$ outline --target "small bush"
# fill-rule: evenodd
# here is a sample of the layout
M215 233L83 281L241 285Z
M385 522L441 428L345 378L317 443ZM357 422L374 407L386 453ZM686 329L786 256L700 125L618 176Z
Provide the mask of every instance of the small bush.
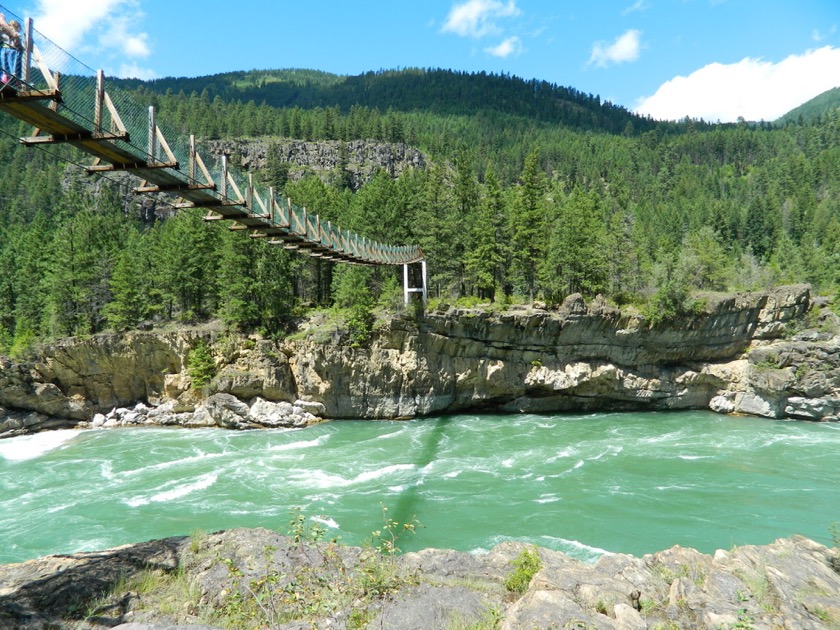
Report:
M206 342L200 341L190 352L187 359L187 369L194 389L200 389L209 383L216 374L216 367L214 359Z
M528 588L533 577L540 569L542 565L538 552L536 548L524 549L513 562L514 570L505 581L505 587L510 593L520 594L524 593Z

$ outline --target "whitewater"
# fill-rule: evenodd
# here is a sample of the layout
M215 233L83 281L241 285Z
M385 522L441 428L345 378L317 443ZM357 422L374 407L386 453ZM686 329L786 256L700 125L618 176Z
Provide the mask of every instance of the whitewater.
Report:
M398 542L403 551L435 546L481 553L506 540L528 541L590 562L605 553L646 554L678 544L708 553L742 544L765 544L797 533L831 545L831 525L840 519L840 425L725 416L702 412L565 415L462 415L398 422L336 421L298 430L231 431L219 429L137 428L47 432L0 441L0 563L16 562L47 554L103 549L125 543L239 527L266 527L286 534L297 510L326 531L325 537L363 545L374 530L382 530L384 518L420 526Z

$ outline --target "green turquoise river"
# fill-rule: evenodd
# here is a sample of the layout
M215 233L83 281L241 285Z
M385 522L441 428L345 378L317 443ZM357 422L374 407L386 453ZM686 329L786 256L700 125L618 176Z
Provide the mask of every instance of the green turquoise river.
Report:
M422 527L397 543L404 550L437 547L479 552L505 540L524 541L563 551L585 561L607 552L649 553L678 544L708 553L742 544L765 544L797 533L831 545L830 525L840 519L840 424L796 422L722 416L701 412L535 416L462 415L402 422L335 421L301 430L230 431L151 428L48 432L0 441L0 563L15 562L47 554L102 549L126 543L200 531L262 526L286 533L295 508L347 544L361 544L383 525L383 509L400 524L415 518Z

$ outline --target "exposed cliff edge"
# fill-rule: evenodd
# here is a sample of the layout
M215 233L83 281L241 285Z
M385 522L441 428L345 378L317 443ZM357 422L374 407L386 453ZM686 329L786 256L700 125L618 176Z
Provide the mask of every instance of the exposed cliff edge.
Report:
M840 577L837 552L805 538L781 539L767 546L742 546L708 555L679 546L640 558L622 554L607 554L590 566L558 552L505 542L483 555L433 549L397 556L383 556L373 551L330 544L298 542L265 529L240 529L129 545L105 551L46 557L0 568L0 626L31 630L46 628L160 630L259 627L286 628L368 628L434 630L452 628L587 628L632 630L648 628L837 628L840 623Z
M718 412L835 421L840 413L840 346L836 315L814 307L808 286L792 286L765 292L708 298L703 313L651 326L642 316L623 313L597 298L587 305L580 296L572 296L556 311L527 308L498 313L445 308L416 319L408 315L394 317L377 329L364 347L354 347L338 329L317 328L280 342L242 338L211 329L98 335L88 339L66 339L42 346L34 358L17 363L0 356L0 436L48 428L156 423L239 428L266 426L301 426L327 418L404 418L465 411L538 412L620 410L711 409ZM217 374L204 390L193 389L187 366L189 350L201 342L208 343L215 356Z

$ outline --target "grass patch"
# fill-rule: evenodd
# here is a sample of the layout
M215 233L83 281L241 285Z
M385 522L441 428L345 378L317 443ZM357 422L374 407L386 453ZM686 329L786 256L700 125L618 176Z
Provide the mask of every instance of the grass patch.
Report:
M224 628L239 629L245 627L271 628L295 621L314 624L325 617L346 615L347 628L364 628L372 621L376 608L405 586L418 584L416 576L402 572L397 564L398 541L404 533L414 531L416 523L400 524L388 517L387 510L383 508L383 527L372 534L369 544L351 566L346 566L339 544L335 541L325 544L320 542L325 532L317 523L313 524L298 510L293 511L290 523L290 535L295 546L305 544L310 561L306 565L279 566L272 560L274 548L265 548L265 569L257 576L249 575L232 559L222 558L235 585L213 616L211 622Z
M529 548L522 551L512 563L514 567L513 572L505 579L505 587L509 592L522 595L528 588L533 577L540 569L543 566L536 548Z

